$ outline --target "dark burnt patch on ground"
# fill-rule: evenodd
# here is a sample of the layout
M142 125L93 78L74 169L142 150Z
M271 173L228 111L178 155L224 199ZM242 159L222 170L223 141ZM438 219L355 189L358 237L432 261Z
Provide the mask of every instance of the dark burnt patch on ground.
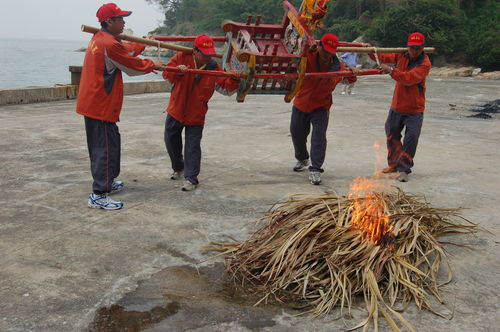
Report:
M88 332L140 332L145 330L152 331L181 331L204 328L215 324L232 323L254 330L273 326L277 323L272 319L281 310L277 306L263 305L256 307L252 306L257 302L258 298L246 295L235 288L234 283L226 278L223 264L215 264L214 266L197 269L191 266L174 266L152 275L149 279L140 281L136 290L126 295L115 304L109 307L104 307L97 310L93 322L89 325Z
M480 106L470 109L470 112L476 113L467 117L485 119L490 119L492 118L492 114L500 113L500 99L497 99L490 102L484 104Z

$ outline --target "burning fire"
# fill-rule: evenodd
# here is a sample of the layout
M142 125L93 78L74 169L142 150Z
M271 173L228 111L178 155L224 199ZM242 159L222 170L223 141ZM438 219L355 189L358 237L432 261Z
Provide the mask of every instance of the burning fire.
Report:
M383 245L388 243L394 238L393 227L389 222L389 218L387 215L385 205L381 195L386 189L387 184L375 178L356 178L351 185L351 191L348 197L353 201L351 221L354 227L362 231L364 238L372 241L377 245Z

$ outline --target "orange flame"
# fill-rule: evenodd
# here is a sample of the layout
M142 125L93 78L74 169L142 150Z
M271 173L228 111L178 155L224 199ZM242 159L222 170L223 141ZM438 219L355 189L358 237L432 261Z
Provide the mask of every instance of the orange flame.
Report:
M390 219L387 215L384 202L380 193L386 191L387 183L374 178L356 178L351 185L351 191L348 197L353 200L353 204L351 214L351 220L353 227L362 231L364 238L371 240L377 245L384 244L394 238L393 230L393 226L389 223Z

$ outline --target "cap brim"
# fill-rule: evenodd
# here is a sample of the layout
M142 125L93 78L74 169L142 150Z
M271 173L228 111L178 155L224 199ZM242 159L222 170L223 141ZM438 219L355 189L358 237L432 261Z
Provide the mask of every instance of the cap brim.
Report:
M216 52L214 48L199 48L198 46L198 50L205 56L216 56Z
M121 11L118 16L117 14L116 17L126 17L131 15L132 13L132 11Z
M420 47L424 46L424 43L416 44L412 44L408 43L407 46L410 47Z

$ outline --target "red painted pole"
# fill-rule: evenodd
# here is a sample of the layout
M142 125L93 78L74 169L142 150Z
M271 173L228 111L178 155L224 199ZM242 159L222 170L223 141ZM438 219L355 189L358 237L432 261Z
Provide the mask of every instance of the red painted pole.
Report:
M352 71L348 70L333 72L306 73L305 76L315 78L347 77L352 76L361 76L374 75L381 74L379 69L369 69L365 70L360 70L358 74L354 75ZM206 70L192 69L188 69L184 74L195 74L219 77L225 77L238 78L239 76L231 72L219 71ZM268 74L262 73L264 74L255 74L253 77L256 79L289 79L287 80L297 79L298 74L291 74L272 73ZM169 72L182 73L182 71L176 67L167 66L163 70ZM244 78L249 76L245 74L241 74L239 77Z
M306 73L305 75L306 77L321 78L334 77L338 77L343 76L341 77L358 76L363 76L376 75L381 74L380 70L378 69L367 69L363 70L360 70L358 74L356 75L355 76L351 70L347 70L334 72L326 72L310 73Z
M189 69L183 74L196 74L209 76L222 77L228 77L237 78L237 75L233 74L229 72L221 71L205 70L193 69ZM166 66L163 70L164 71L178 73L183 73L179 68L170 66ZM240 77L244 78L248 75L243 75Z

